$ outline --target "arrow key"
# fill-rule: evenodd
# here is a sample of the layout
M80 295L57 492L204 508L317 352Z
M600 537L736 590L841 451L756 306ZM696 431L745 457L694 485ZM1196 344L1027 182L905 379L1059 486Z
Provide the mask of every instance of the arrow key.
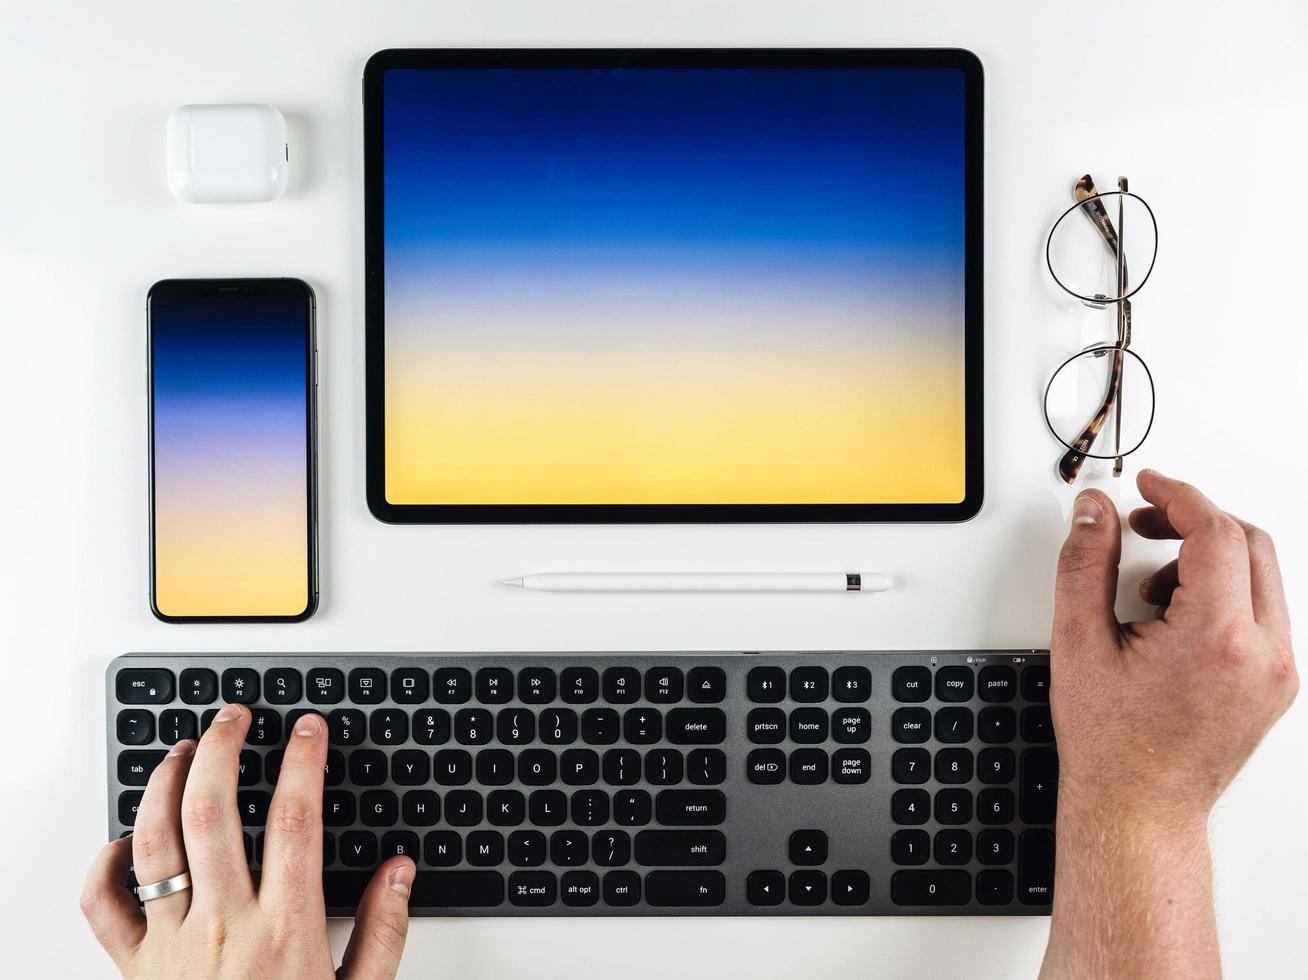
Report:
M831 880L831 898L835 904L845 906L858 906L867 904L870 897L870 883L868 873L860 870L841 870L834 873Z
M755 870L748 875L746 883L747 898L752 906L777 906L785 899L785 878L781 871L774 870Z
M822 905L827 899L827 878L825 874L819 871L806 870L793 872L790 877L789 888L789 898L794 905L808 906Z
M828 837L822 830L796 830L789 838L789 854L791 863L802 866L817 866L826 862L828 854Z

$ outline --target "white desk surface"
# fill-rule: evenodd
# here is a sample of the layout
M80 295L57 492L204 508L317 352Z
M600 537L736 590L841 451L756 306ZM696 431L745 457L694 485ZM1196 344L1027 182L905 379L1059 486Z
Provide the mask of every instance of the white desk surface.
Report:
M76 911L83 871L105 836L102 670L121 651L342 651L929 648L1047 644L1053 565L1071 495L1051 475L1056 452L1040 418L1040 388L1057 359L1108 330L1108 318L1061 300L1041 267L1043 235L1086 169L1106 184L1123 172L1159 215L1161 249L1153 278L1135 302L1137 348L1153 366L1161 401L1155 429L1139 461L1199 482L1218 501L1276 534L1295 616L1308 619L1302 364L1306 362L1304 177L1308 163L1308 9L1301 2L1037 3L675 2L671 0L374 3L244 0L213 4L54 1L6 5L0 39L4 148L0 155L0 421L4 461L0 490L0 689L7 693L0 759L5 885L0 892L0 940L8 976L107 976L111 971ZM646 46L779 45L964 46L986 65L986 292L987 504L966 526L384 527L364 507L361 72L367 56L385 46ZM320 297L323 609L298 626L168 626L151 619L146 600L145 290L160 277L294 274L310 281ZM403 977L747 976L1032 977L1048 930L1045 918L578 920L416 920ZM1230 977L1304 975L1308 869L1304 859L1306 696L1265 742L1214 818L1219 924ZM273 204L188 206L170 196L163 173L163 122L176 104L209 101L270 101L289 116L294 147L289 195ZM895 572L895 592L867 597L619 597L524 594L491 583L525 571L628 568L870 570ZM1128 540L1124 591L1170 549ZM1129 504L1134 484L1098 476ZM339 949L348 924L331 926Z

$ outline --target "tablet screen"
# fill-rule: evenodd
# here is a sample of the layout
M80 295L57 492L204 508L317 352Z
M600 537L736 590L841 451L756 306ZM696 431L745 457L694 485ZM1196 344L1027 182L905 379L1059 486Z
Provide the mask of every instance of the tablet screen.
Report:
M382 89L384 304L384 493L389 505L958 504L966 497L964 72L949 68L390 68Z

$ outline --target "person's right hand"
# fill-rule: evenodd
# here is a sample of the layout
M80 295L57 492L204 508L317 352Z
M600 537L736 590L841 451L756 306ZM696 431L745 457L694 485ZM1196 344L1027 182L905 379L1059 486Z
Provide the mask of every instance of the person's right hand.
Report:
M1139 584L1141 597L1158 607L1156 620L1120 625L1114 612L1121 533L1116 508L1100 491L1086 490L1075 501L1073 523L1060 555L1051 654L1051 703L1060 760L1059 812L1086 806L1108 808L1139 820L1188 827L1205 821L1213 805L1271 726L1292 703L1298 687L1286 605L1273 543L1265 532L1220 510L1194 487L1145 469L1136 482L1149 505L1130 514L1130 526L1145 538L1182 540L1179 557Z

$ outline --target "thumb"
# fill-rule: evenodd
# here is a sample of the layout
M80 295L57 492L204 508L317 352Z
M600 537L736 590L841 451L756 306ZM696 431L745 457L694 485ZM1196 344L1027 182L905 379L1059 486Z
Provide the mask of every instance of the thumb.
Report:
M407 857L396 857L382 864L376 871L365 890L357 910L355 926L345 952L337 980L392 980L396 975L404 948L408 929L408 901L416 869L413 861Z
M1055 594L1053 641L1055 648L1074 649L1107 640L1115 645L1118 638L1118 624L1114 610L1121 545L1120 521L1115 507L1105 494L1097 490L1085 490L1075 500L1071 527L1059 555Z

